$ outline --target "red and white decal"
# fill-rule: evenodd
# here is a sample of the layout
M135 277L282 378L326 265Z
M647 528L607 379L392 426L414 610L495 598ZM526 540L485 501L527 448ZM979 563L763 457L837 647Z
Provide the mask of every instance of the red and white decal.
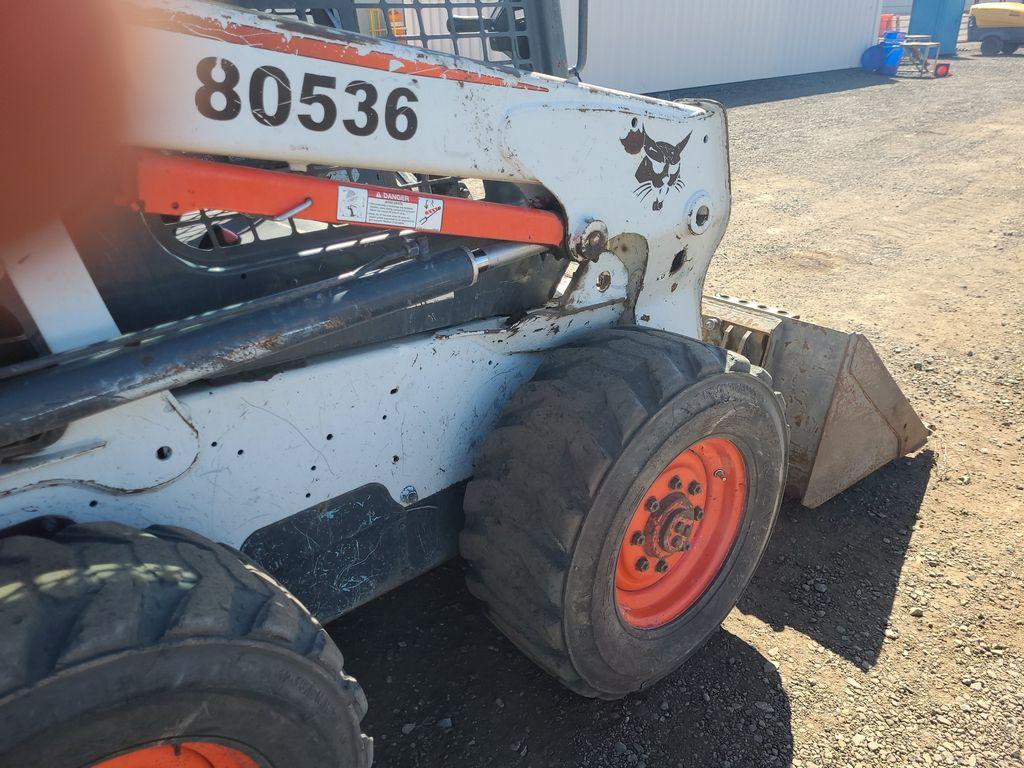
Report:
M425 231L441 231L444 213L444 199L397 191L370 189L360 186L341 185L338 189L338 220L342 221Z

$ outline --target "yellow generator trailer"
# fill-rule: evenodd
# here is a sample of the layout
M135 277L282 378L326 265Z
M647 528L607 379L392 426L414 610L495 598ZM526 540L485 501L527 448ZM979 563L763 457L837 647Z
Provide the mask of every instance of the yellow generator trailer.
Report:
M972 42L981 42L981 51L983 55L989 56L1001 53L1009 55L1015 53L1024 42L1024 2L992 2L975 4L970 11L968 30L968 39Z

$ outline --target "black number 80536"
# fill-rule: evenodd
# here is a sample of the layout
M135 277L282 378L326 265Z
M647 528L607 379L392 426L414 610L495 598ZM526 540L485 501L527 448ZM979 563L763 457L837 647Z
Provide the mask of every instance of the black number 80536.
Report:
M237 89L242 78L238 68L231 60L206 57L198 63L196 70L201 86L195 93L196 107L202 115L213 120L226 121L236 119L242 112L242 98ZM261 66L254 71L249 80L248 99L252 116L261 124L274 127L283 125L291 116L293 105L293 90L287 74L275 66ZM298 115L298 121L305 129L321 132L330 130L338 120L338 107L330 92L337 89L336 77L307 73L303 75L299 104L311 107L310 111ZM397 88L387 95L384 110L384 126L390 136L397 140L408 140L414 136L418 127L417 116L410 104L418 101L416 95L408 88ZM364 81L352 81L344 89L345 93L358 97L357 116L341 120L345 129L355 136L370 136L380 126L380 115L377 108L379 96L376 86ZM271 108L267 107L265 99L268 85L272 80L276 97ZM220 80L215 79L214 72L219 63L223 74ZM222 97L215 105L215 95Z

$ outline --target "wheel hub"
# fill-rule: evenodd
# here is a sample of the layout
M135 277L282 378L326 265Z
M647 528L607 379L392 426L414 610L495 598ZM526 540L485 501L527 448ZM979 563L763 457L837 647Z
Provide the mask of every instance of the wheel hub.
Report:
M657 511L651 511L643 530L643 542L644 550L648 557L657 560L662 560L689 549L691 538L700 508L695 506L684 493L673 492L660 499L655 507Z
M189 742L178 744L165 744L139 748L128 753L96 764L91 768L258 768L257 763L249 757L236 749L217 744L202 742Z
M677 618L696 602L721 570L738 535L746 501L746 471L741 454L733 443L723 438L711 438L695 444L679 455L650 486L635 510L621 542L616 569L616 598L620 613L627 623L640 628L657 628Z

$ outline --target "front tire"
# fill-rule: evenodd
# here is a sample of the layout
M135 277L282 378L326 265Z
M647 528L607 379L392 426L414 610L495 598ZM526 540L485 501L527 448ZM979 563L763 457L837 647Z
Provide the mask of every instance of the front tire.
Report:
M981 54L984 56L993 56L999 54L1003 49L1003 41L1000 37L993 35L988 35L981 42Z
M21 535L0 539L0 766L44 766L54 768L212 765L216 768L307 768L338 765L366 768L371 762L372 744L359 730L367 703L356 682L343 673L341 653L307 611L273 580L229 550L184 530L156 526L141 532L115 523L67 526L50 540Z
M766 374L732 353L664 332L624 328L605 330L549 353L532 381L515 394L481 450L475 476L466 490L466 527L461 540L469 590L482 600L493 622L534 661L573 690L590 697L617 698L650 685L667 675L704 644L735 604L757 566L772 530L784 487L788 437L783 411ZM643 559L649 567L629 571Z

